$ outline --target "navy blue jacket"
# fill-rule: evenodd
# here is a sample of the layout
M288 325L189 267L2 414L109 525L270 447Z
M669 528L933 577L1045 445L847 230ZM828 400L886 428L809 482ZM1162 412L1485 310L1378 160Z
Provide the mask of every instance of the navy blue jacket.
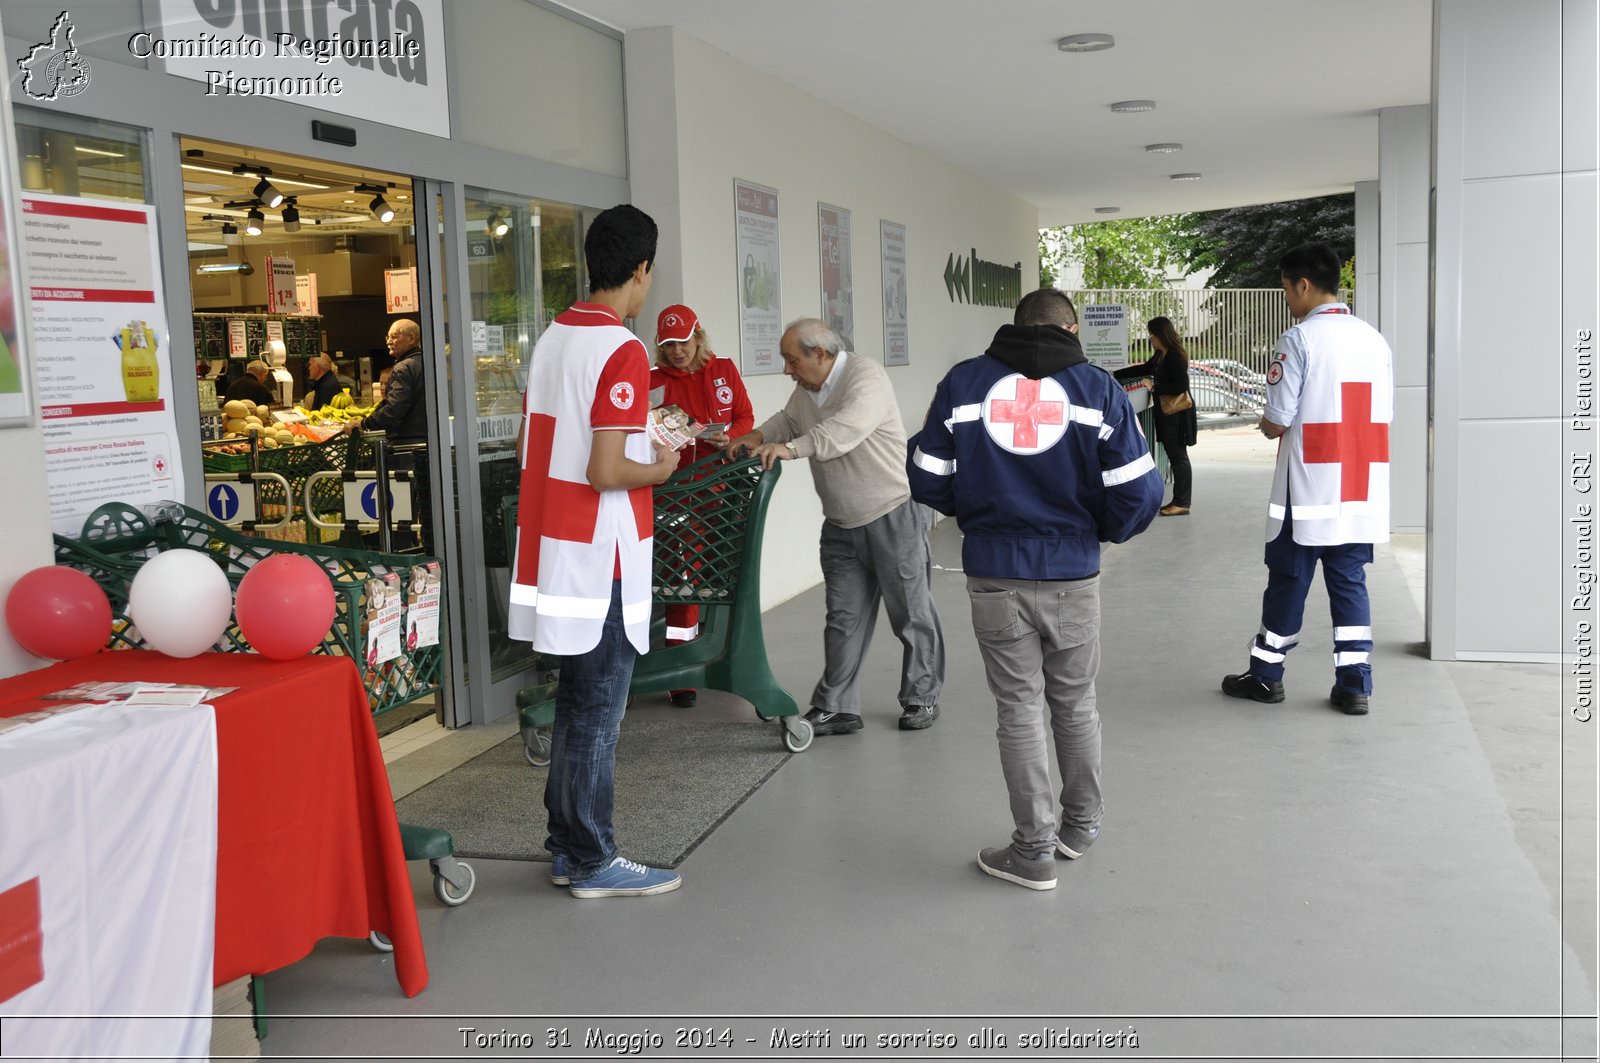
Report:
M963 564L967 574L983 578L1060 581L1086 578L1100 571L1100 542L1123 542L1145 529L1156 515L1164 487L1126 394L1110 373L1087 362L1077 336L1055 326L1001 326L986 354L957 364L938 386L924 426L908 443L908 476L914 498L956 519L964 535Z

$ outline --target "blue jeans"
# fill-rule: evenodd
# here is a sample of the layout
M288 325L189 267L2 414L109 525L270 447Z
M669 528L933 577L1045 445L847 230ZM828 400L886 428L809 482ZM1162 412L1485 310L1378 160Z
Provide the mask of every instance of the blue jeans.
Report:
M552 739L551 763L544 796L549 833L544 846L553 854L566 857L573 882L594 876L616 856L613 826L615 753L637 653L627 637L622 618L620 581L613 581L611 602L598 645L586 653L562 658Z

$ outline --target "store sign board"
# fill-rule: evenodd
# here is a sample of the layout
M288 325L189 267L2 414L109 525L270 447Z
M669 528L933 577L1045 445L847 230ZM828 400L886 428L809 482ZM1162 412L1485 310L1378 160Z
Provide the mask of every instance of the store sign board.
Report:
M245 358L248 353L248 325L243 319L230 319L228 323L229 337L229 356L235 358Z
M504 326L496 325L486 326L486 346L489 353L500 354L505 352Z
M298 304L296 278L293 259L280 256L266 255L265 260L265 275L267 283L267 307L269 313L291 313L296 311Z
M385 270L386 312L390 314L407 313L417 313L419 305L419 295L416 268L410 268Z
M170 74L203 83L203 95L212 100L245 96L267 97L446 138L450 137L443 0L276 0L272 3L207 0L157 0L159 27L129 36L127 46L133 59L151 61Z
M1083 306L1079 334L1085 355L1090 362L1112 371L1128 366L1129 342L1128 307L1124 304L1101 304Z
M71 197L26 193L21 198L22 242L30 288L36 386L39 398L52 524L57 533L77 534L86 515L108 501L142 503L184 499L165 313L153 207L142 204L110 204Z
M319 314L317 287L317 276L314 272L304 275L296 275L295 280L296 299L296 312L301 315L315 315Z

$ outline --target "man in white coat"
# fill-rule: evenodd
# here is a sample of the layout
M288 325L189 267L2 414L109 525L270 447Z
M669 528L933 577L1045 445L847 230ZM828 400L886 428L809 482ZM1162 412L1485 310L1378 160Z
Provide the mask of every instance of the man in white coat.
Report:
M1367 714L1372 690L1372 625L1364 569L1373 559L1373 545L1389 540L1389 426L1393 419L1392 352L1379 332L1355 317L1338 298L1339 258L1326 244L1310 244L1293 249L1280 258L1280 274L1288 305L1300 322L1282 335L1267 374L1266 408L1258 426L1265 436L1280 440L1265 538L1268 585L1263 597L1262 624L1252 643L1248 671L1222 678L1223 693L1270 704L1284 701L1284 658L1299 643L1305 599L1320 560L1329 597L1333 628L1335 681L1329 696L1330 705L1349 715Z

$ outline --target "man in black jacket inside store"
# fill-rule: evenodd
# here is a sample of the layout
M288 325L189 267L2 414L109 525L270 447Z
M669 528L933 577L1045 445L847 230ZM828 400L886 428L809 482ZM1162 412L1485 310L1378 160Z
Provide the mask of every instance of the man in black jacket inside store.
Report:
M386 345L395 363L384 391L383 403L362 421L352 423L353 428L368 431L385 430L392 445L427 442L427 404L425 395L423 351L420 344L420 328L416 322L408 319L400 319L392 324L388 331Z

